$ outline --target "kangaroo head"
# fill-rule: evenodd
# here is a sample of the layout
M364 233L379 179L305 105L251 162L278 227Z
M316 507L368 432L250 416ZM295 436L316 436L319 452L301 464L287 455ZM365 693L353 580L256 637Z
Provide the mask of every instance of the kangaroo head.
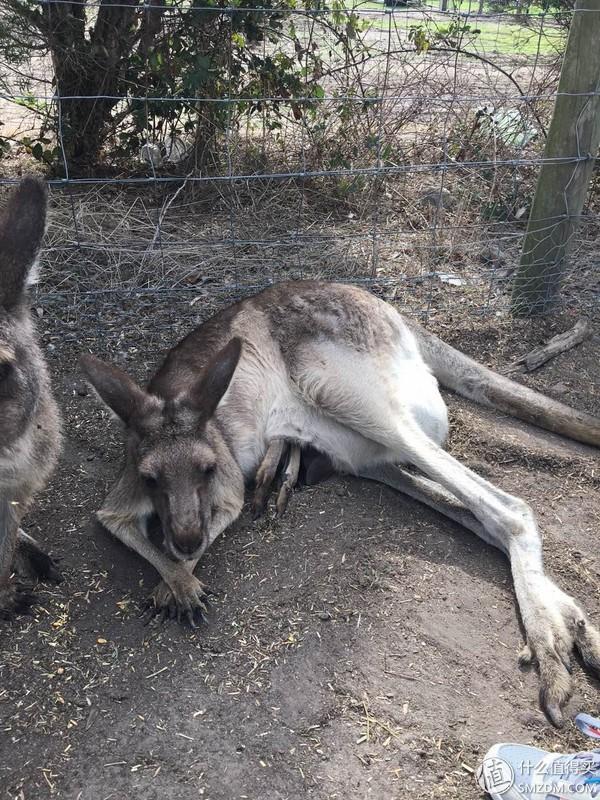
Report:
M36 365L39 355L26 302L26 289L45 230L46 208L46 189L44 184L32 178L25 178L10 196L0 221L0 447L10 446L23 432L30 418L39 393L38 380L39 369Z
M241 353L241 342L237 338L231 340L210 362L201 375L191 376L185 391L170 400L143 390L124 372L91 356L82 356L81 365L89 380L102 399L124 423L129 433L128 456L135 471L138 491L144 491L161 521L166 547L174 559L183 560L199 557L210 543L215 521L222 515L238 515L243 503L244 488L242 474L213 416L231 381Z

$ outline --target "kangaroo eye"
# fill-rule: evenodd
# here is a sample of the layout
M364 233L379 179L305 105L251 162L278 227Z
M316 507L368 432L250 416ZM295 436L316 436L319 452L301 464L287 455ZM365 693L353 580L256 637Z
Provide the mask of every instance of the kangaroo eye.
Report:
M13 369L13 365L9 362L2 362L0 365L0 382L6 380L9 376Z
M200 477L204 477L209 476L214 472L215 468L214 464L207 465L197 466L197 472Z
M151 489L157 487L158 481L156 477L151 475L142 475L142 478L147 488Z

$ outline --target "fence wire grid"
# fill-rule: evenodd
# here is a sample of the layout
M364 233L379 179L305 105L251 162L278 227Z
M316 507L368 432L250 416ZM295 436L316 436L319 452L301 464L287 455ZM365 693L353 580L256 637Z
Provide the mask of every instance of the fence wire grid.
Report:
M418 317L509 313L511 283L518 263L557 88L571 10L558 16L534 6L462 1L445 7L339 2L333 7L288 7L277 17L275 7L149 2L110 3L63 0L36 0L30 6L54 13L67 6L92 31L101 14L122 9L133 15L130 25L142 30L145 16L155 14L153 47L143 52L155 75L157 54L184 13L210 16L206 31L219 31L219 80L192 94L177 77L177 63L164 63L177 91L155 94L153 81L131 82L126 92L69 93L49 51L41 46L16 65L4 54L0 60L1 182L7 189L22 173L50 165L51 208L37 302L69 310L72 320L95 322L111 303L113 326L136 325L130 311L166 303L185 319L281 280L317 278L362 284ZM595 181L574 235L560 297L561 305L596 310L600 294L598 191ZM73 108L85 109L80 137L94 137L98 108L106 109L105 134L92 164L84 165L73 156ZM287 64L296 76L287 88L268 75L267 64ZM203 27L198 40L199 59L212 52ZM251 80L248 64L253 53L263 66ZM244 41L244 14L259 32ZM575 168L588 153L556 159ZM247 74L240 74L240 52L244 52ZM171 322L157 314L155 324L168 327ZM558 220L547 219L549 237ZM113 36L123 35L115 21Z

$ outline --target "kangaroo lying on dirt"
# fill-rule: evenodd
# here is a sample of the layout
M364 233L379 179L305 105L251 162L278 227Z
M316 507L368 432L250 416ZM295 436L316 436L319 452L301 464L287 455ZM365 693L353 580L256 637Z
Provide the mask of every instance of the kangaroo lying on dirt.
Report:
M490 371L418 327L410 327L392 307L367 292L351 286L312 282L278 284L221 312L197 328L171 350L145 391L120 370L88 355L82 357L82 368L102 399L126 423L126 466L97 516L114 535L153 564L164 580L152 595L156 613L187 619L193 626L201 617L207 592L192 572L205 550L242 511L245 482L254 479L266 455L267 467L259 471L259 484L275 471L285 443L309 445L328 457L336 469L389 484L464 525L508 555L527 642L524 658L538 661L541 684L541 703L553 723L562 724L562 708L570 695L570 658L575 647L590 670L600 673L600 636L579 606L544 574L541 541L532 511L525 502L502 491L461 464L442 449L448 430L447 410L437 382L465 396L579 441L600 446L600 420L562 405ZM146 536L146 523L154 511L161 520L166 553L161 552ZM413 465L428 477L419 477L402 470L401 464Z
M59 577L52 559L19 526L35 495L45 484L55 465L60 448L60 420L58 410L51 393L50 382L27 302L27 286L45 229L46 209L46 190L44 184L29 177L23 180L11 196L0 223L0 616L6 617L11 612L25 610L33 598L14 578L13 571L27 578L55 579Z

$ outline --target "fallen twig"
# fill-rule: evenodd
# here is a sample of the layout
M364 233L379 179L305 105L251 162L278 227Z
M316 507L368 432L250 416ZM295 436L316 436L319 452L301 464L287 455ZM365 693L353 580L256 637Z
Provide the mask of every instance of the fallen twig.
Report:
M513 362L504 370L504 374L511 374L521 371L532 372L554 357L565 352L581 343L591 332L591 324L588 318L580 318L574 327L563 333L556 335L544 345L537 348Z

